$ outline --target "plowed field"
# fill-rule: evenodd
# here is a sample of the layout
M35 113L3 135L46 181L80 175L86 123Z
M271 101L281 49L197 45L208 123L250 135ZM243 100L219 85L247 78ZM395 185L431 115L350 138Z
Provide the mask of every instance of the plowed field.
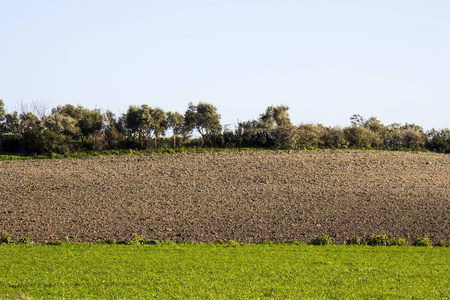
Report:
M58 239L66 235L75 242L91 242L109 239L123 240L138 235L144 238L207 242L221 239L242 242L256 242L264 240L283 241L294 239L306 241L323 233L331 236L334 242L341 242L355 234L362 238L377 234L386 234L393 237L403 237L411 241L418 237L428 237L434 241L441 239L450 243L450 155L423 153L368 151L321 151L262 151L203 153L161 154L133 156L111 156L88 159L46 160L10 162L0 162L0 230L9 233L15 239L25 236L36 242Z

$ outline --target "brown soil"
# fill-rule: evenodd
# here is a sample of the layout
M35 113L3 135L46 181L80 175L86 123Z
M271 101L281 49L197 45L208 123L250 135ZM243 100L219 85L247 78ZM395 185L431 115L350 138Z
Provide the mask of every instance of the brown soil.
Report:
M366 237L378 234L386 234L393 237L403 237L411 241L418 237L428 237L434 241L441 239L450 243L450 155L419 153L367 151L285 151L221 153L189 153L164 155L114 156L86 159L50 160L11 162L0 162L0 230L11 234L14 240L26 235L36 242L58 239L65 235L77 242L90 242L109 239L123 240L138 235L144 238L207 242L221 239L242 242L256 242L264 240L283 241L294 239L306 241L323 233L331 236L334 242L341 242L352 236Z

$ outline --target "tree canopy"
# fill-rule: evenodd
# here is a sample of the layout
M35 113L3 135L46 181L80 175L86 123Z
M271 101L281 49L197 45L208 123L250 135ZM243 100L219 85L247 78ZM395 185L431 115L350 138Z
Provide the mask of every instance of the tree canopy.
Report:
M63 153L90 150L171 148L195 146L218 147L256 147L288 149L335 148L376 148L387 149L391 148L424 149L440 152L450 152L450 132L449 128L425 130L419 125L412 123L401 124L395 123L385 125L376 117L365 118L357 113L350 118L351 125L346 127L329 127L318 124L293 125L288 112L290 108L284 105L270 106L255 120L241 122L232 130L227 126L223 129L220 123L220 115L213 104L201 102L195 105L191 102L184 114L171 111L166 112L161 108L144 104L139 106L131 105L125 113L118 117L109 111L103 112L99 109L89 109L79 105L75 106L70 104L55 107L47 116L46 108L35 110L36 105L21 105L21 112L6 112L3 100L0 99L0 151L5 152L36 153ZM172 130L172 139L164 138L168 130ZM190 135L196 130L202 138L194 138Z

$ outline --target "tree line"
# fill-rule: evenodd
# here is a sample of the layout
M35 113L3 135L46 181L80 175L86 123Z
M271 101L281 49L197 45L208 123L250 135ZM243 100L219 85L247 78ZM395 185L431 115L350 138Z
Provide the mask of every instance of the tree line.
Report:
M99 109L89 109L80 105L76 106L69 104L51 109L51 113L46 113L46 109L39 105L25 106L20 111L6 112L3 100L0 99L0 151L4 153L45 154L55 153L64 154L72 152L123 149L145 150L159 148L202 147L242 148L250 147L283 149L342 148L374 148L428 150L437 152L450 153L450 132L449 128L425 130L420 125L395 123L387 125L382 124L376 117L365 118L359 115L354 115L350 118L351 125L343 128L339 126L332 127L319 124L307 124L293 125L288 112L289 107L282 105L269 107L256 119L238 123L233 130L221 125L219 113L213 104L200 102L196 105L190 102L184 114L178 112L166 111L158 107L130 105L126 113L117 116L110 111L103 112ZM200 138L193 138L193 132L199 132ZM172 136L165 137L168 130L172 130Z

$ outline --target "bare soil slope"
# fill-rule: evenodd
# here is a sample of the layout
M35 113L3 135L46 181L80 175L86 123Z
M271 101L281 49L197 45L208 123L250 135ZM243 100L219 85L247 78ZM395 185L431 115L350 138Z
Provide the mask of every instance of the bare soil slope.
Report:
M292 239L307 241L321 234L328 234L336 243L354 235L361 237L384 233L390 236L407 238L428 237L436 242L439 238L450 243L450 155L419 153L364 151L285 151L220 153L190 153L165 155L113 156L88 159L50 160L11 162L0 162L0 231L8 232L15 240L25 235L37 242L58 239L65 235L78 242L91 242L113 238L121 240L138 235L145 238L196 241L233 240L241 242L257 242L262 240L285 241Z

